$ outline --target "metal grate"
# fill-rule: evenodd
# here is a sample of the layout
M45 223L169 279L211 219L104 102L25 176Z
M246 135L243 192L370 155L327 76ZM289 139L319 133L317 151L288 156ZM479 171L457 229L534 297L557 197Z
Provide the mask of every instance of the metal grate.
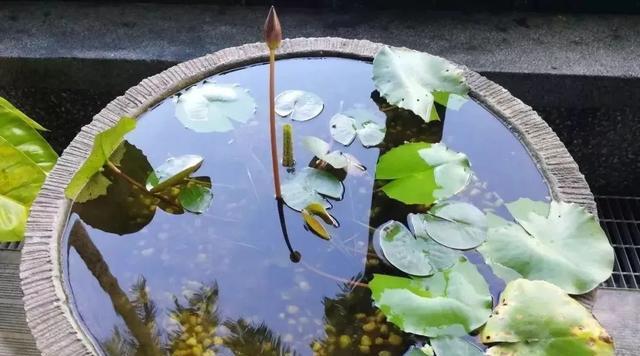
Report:
M0 250L21 250L23 243L21 242L0 242Z
M614 270L611 278L604 283L604 287L623 289L640 289L640 197L601 196L597 196L596 200L599 212L601 224L615 250L615 255Z

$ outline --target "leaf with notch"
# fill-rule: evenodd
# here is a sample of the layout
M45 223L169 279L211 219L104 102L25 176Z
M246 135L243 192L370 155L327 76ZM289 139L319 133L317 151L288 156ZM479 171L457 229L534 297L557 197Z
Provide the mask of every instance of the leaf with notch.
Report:
M463 250L475 248L481 244L486 240L487 228L487 220L485 214L473 205L461 202L445 202L434 205L426 214L409 214L408 218L408 222L412 230L417 237L430 238L443 245L451 248Z
M342 199L344 188L343 184L334 176L327 172L313 168L308 167L297 172L282 184L282 197L285 203L291 208L297 211L301 211L306 207L313 203L317 203L326 208L330 208L331 204L324 198L329 197L338 200Z

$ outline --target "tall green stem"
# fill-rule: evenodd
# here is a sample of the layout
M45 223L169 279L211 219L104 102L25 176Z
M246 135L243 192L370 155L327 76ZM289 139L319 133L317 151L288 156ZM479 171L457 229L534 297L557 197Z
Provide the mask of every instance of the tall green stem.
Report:
M269 49L269 95L270 117L270 132L271 146L272 164L273 176L276 199L281 201L281 191L277 150L276 126L275 115L275 49Z

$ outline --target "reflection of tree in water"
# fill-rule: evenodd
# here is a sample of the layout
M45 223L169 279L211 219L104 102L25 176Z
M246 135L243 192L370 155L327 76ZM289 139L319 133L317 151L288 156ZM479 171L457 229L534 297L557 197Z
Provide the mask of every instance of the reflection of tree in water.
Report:
M226 321L224 324L231 334L224 338L224 345L232 351L237 356L253 356L257 355L272 356L294 356L299 354L291 349L292 348L282 341L281 337L275 334L263 323L256 325L249 323L242 319L234 321Z

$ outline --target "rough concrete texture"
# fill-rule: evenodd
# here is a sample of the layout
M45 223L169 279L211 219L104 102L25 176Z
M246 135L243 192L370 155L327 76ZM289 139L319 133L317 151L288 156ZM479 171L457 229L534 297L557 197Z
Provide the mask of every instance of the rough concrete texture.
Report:
M598 291L596 303L593 309L593 313L613 338L615 343L617 356L637 356L640 352L640 310L640 292L636 291L630 291L606 289L602 289Z
M286 38L331 36L369 40L396 46L404 46L444 56L468 66L475 71L493 71L578 74L589 75L640 76L640 16L520 14L495 14L433 13L411 10L365 11L361 9L343 12L313 9L281 9L280 14ZM181 61L228 47L258 41L266 12L265 7L222 7L205 5L155 4L130 4L44 3L30 2L4 3L0 10L1 56L35 58L58 57L148 59L172 61Z

